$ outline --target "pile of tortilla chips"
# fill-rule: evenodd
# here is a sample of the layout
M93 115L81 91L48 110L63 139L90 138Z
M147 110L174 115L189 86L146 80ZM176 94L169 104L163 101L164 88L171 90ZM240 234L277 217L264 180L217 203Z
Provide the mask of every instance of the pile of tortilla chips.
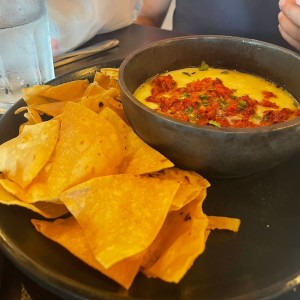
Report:
M19 135L0 146L0 203L7 205L17 205L30 209L44 217L39 220L31 220L36 229L52 240L60 244L87 264L129 289L139 270L146 276L160 278L164 281L178 283L192 265L196 258L204 251L207 238L211 230L216 229L238 231L240 219L213 216L209 217L201 209L210 183L196 172L176 168L171 161L142 141L127 123L123 113L117 78L118 69L104 69L96 73L94 80L91 84L86 80L79 80L55 86L42 85L24 89L24 98L28 106L20 109L17 113L23 112L29 121L21 126ZM42 115L52 116L50 120L43 121Z

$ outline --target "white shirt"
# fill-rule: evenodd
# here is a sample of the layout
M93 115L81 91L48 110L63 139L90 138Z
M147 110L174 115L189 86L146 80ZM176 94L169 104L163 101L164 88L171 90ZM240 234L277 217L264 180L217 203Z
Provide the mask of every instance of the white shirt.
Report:
M66 52L75 48L92 38L97 34L113 31L130 25L136 18L139 13L143 3L143 0L48 0L48 8L50 32L51 38L56 40L58 43L58 49L54 51L54 56Z

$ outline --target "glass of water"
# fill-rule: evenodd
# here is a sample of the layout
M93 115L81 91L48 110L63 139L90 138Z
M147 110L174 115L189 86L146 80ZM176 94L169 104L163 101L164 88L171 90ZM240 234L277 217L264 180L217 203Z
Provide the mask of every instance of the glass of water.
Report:
M22 97L21 89L38 84L43 84L44 82L54 78L54 71L48 20L47 7L47 0L0 0L0 114L6 112L16 101Z

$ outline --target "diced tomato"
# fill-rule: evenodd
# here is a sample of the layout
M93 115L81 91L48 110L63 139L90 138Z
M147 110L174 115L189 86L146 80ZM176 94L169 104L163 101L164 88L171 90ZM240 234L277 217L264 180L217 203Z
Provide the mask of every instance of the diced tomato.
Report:
M241 128L248 127L254 127L262 125L270 125L285 121L295 117L300 116L300 109L298 108L293 110L285 108L281 110L276 103L270 101L270 98L275 98L277 97L273 92L263 91L263 99L260 101L250 98L249 95L237 96L234 95L235 90L226 87L220 79L213 79L208 77L201 80L196 80L189 83L184 87L177 88L176 82L170 74L163 76L158 76L150 82L152 86L151 95L145 100L159 105L159 111L185 122L190 122L202 125L207 125L211 124L216 126ZM264 113L261 123L253 123L251 118L256 117L256 110L258 105L267 109Z

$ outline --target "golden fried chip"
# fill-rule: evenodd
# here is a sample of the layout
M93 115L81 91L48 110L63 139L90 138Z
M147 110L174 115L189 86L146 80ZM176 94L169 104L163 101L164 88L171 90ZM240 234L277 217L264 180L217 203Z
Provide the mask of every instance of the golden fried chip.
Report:
M103 118L79 104L72 102L68 102L63 114L61 116L61 128L59 138L55 150L51 159L41 171L28 188L26 192L26 199L31 199L30 202L41 201L57 201L61 192L77 184L96 176L112 174L116 173L122 158L122 154L124 147L124 142L113 126Z
M37 230L46 236L64 247L74 255L90 266L101 272L103 274L114 280L127 289L130 287L137 273L138 273L142 258L142 255L138 255L122 260L109 268L105 268L97 261L89 247L89 245L84 235L83 231L73 216L66 219L58 219L53 222L49 222L40 220L31 220Z
M47 114L49 116L55 117L61 114L63 111L65 107L67 102L63 101L59 101L55 102L52 102L41 104L32 105L31 108L41 113Z
M24 111L28 111L24 113L24 116L27 120L28 121L20 125L19 129L19 133L21 133L26 125L32 125L43 122L42 121L42 119L38 111L30 107L27 106L21 107L15 111L15 114L17 114Z
M132 128L127 125L115 112L108 108L105 108L98 114L115 126L118 132L123 136L125 140L126 148L124 151L124 157L120 169L120 173L129 174L139 174L155 172L165 168L173 167L175 165L173 163L160 153L151 147L135 134Z
M94 78L93 83L95 83L95 82L101 87L105 89L108 89L111 81L111 77L104 74L100 71L101 72L96 72Z
M23 106L16 110L15 113L16 114L20 113L24 111L28 111L24 113L24 117L27 118L28 122L25 124L31 125L42 122L41 116L38 113L34 108L26 106Z
M60 84L56 86L48 86L48 88L39 88L38 90L34 90L37 87L29 87L30 95L28 98L29 91L26 89L23 91L28 94L24 99L27 105L33 104L30 100L30 96L34 95L36 96L62 101L68 101L72 100L72 101L76 102L80 101L86 90L90 82L87 79L83 80L76 80ZM32 89L35 91L30 91Z
M122 120L126 122L127 121L125 116L122 103L118 101L113 98L106 98L102 100L100 104L101 107L100 112L104 109L107 108L109 108L117 114Z
M33 204L25 203L22 201L18 199L11 194L9 193L0 185L0 203L7 205L15 205L27 208L45 217L46 218L55 218L60 217L68 213L68 211L64 205L60 204L49 203L43 202L37 202Z
M24 188L29 185L48 161L56 145L59 134L60 126L60 120L51 120L46 122L42 122L34 125L26 125L21 133L16 137L0 145L0 172L2 172L5 178L7 178L15 182L19 185Z
M209 233L206 229L208 224L208 218L202 211L202 200L200 201L196 199L179 210L170 212L160 232L145 254L141 269L144 274L148 277L160 278L164 281L178 283L192 265L197 257L204 251L207 237Z
M76 186L63 193L60 199L66 206L79 223L96 258L105 268L109 268L116 263L124 259L140 253L146 249L155 238L161 227L165 219L179 185L176 181L162 180L145 176L123 174L121 175L114 175L95 178Z
M105 75L115 79L118 79L119 69L117 68L101 68L101 73L103 73Z
M206 196L207 189L211 184L203 177L197 173L193 171L188 170L184 170L174 167L172 168L167 168L155 173L151 173L151 176L163 179L170 179L175 180L181 184L175 196L170 210L177 210L181 208L188 203L197 198L198 198L198 201L203 201Z
M97 82L99 86L100 86L106 89L115 88L119 91L117 96L119 99L120 95L120 89L118 79L118 70L117 72L113 77L107 74L105 74L106 72L103 68L102 70L104 71L97 72L95 73L94 80L93 82Z
M241 222L241 220L236 218L225 217L219 216L209 216L208 218L209 220L208 229L213 230L218 229L225 230L229 230L234 232L238 232Z
M48 103L48 99L45 99L45 97L41 96L42 92L52 87L49 85L34 85L34 86L22 89L22 95L24 100L28 106L39 104Z
M94 78L94 82L96 82L101 86L104 88L109 89L116 89L118 92L113 98L119 102L121 102L121 98L119 80L118 81L119 69L117 68L103 68L99 71L101 72L96 72Z
M21 187L16 183L8 179L2 178L0 180L0 186L6 190L9 193L13 195L17 198L26 203L30 203L31 202L26 195L26 189L24 189Z
M100 86L99 86L97 82L92 82L89 86L86 91L80 102L82 105L97 113L104 107L109 107L114 110L117 110L119 113L122 109L122 104L114 99L114 95L115 97L119 92L116 88L106 89Z

